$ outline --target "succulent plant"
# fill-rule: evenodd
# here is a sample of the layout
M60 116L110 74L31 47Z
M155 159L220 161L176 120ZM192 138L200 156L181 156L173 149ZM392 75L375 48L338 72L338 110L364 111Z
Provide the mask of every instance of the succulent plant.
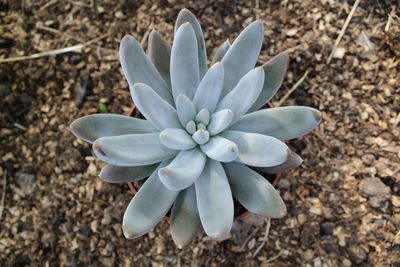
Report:
M172 238L179 248L187 245L194 237L201 226L207 235L216 240L222 240L229 236L234 215L234 198L251 212L271 218L283 217L286 213L286 207L278 193L270 183L250 166L271 173L275 173L296 167L303 161L281 140L289 140L305 134L317 126L321 118L320 112L310 107L296 106L261 109L272 97L280 87L288 65L288 54L281 53L261 66L254 68L263 42L263 23L256 21L247 26L232 44L225 42L218 48L212 61L212 66L208 69L205 43L200 25L194 15L184 8L178 15L172 49L154 29L149 36L147 56L134 37L128 35L122 39L120 46L120 61L129 86L134 103L146 120L121 115L105 114L95 114L76 119L71 126L72 131L78 138L93 144L94 155L108 164L100 171L100 178L111 183L136 181L148 178L126 208L122 226L125 237L129 239L141 236L150 230L170 211Z

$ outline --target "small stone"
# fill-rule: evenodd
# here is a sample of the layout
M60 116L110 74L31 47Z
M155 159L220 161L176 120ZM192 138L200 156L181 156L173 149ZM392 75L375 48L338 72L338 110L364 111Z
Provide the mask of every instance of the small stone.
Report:
M307 261L311 261L313 259L314 255L314 253L312 249L307 249L304 254L304 259Z
M332 234L335 227L335 225L331 222L323 222L320 226L321 234L324 235L330 235Z
M92 162L90 162L89 167L88 165L87 173L92 176L96 176L97 174L97 169L96 165Z
M254 214L251 213L243 218L242 221L248 224L256 226L262 226L264 224L265 220L266 219L258 215Z
M393 195L391 198L392 205L396 207L400 207L400 197L396 196Z
M287 190L290 189L290 182L286 179L280 179L279 184L278 188L279 186L279 188Z
M290 37L296 35L297 31L297 29L292 28L294 29L289 29L286 33L286 35Z
M112 212L113 206L108 206L110 207L105 208L103 212L103 218L101 222L103 224L107 225L111 223L112 219Z
M322 262L320 258L318 257L313 260L314 267L322 267Z
M361 157L362 161L368 166L371 166L372 164L375 160L375 156L371 154L366 154Z
M336 255L338 255L339 251L339 248L336 239L332 236L326 235L328 236L323 236L320 243L322 248L326 251L325 252L329 254L332 253Z
M119 19L125 18L124 17L124 15L122 11L118 11L115 13L115 17Z
M352 264L350 260L346 258L342 261L344 267L350 267Z
M366 197L375 197L382 201L386 200L390 198L390 187L386 186L379 178L367 178L362 181L359 185L359 189L362 195Z
M348 251L351 258L351 260L357 264L359 264L366 260L367 256L367 254L365 250L359 246L355 245L353 245L348 248Z
M256 242L255 238L252 238L248 243L248 249L251 250L254 248Z
M337 47L334 52L333 57L333 58L337 58L342 59L344 57L346 50L345 48L341 47Z
M16 175L17 181L21 189L21 192L25 195L23 196L28 196L32 194L34 191L36 187L36 179L34 175L32 174L22 172L18 172Z

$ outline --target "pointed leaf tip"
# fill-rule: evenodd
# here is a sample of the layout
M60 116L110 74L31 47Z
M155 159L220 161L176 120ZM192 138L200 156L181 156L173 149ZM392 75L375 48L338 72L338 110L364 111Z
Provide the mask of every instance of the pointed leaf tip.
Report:
M289 106L285 107L269 108L246 114L237 120L229 129L234 130L243 131L251 133L258 133L274 137L281 140L289 140L304 135L314 129L319 124L319 120L321 116L319 111L311 107L297 106Z
M322 120L322 114L321 112L317 110L313 110L312 112L315 118L318 123Z
M257 110L265 105L276 93L281 86L285 76L288 67L289 59L287 52L283 52L272 58L262 65L263 71L264 69L265 75L264 84L260 95L253 105L248 112L251 112Z
M122 115L114 114L92 114L79 118L72 122L69 129L74 135L82 140L87 142L92 143L97 139L101 137L122 135L126 134L141 133L148 133L157 131L148 121L140 119Z
M254 68L262 46L264 33L263 24L259 21L255 21L246 27L235 40L221 60L224 65L225 71L223 88L221 96L224 97L236 86L240 79L242 77L252 69ZM247 51L244 54L243 51Z
M150 86L158 95L171 104L173 104L173 99L168 84L164 80L151 60L147 56L144 52L141 46L134 37L130 36L125 36L122 40L120 44L119 55L121 65L125 76L127 80L130 87L136 83L144 83Z

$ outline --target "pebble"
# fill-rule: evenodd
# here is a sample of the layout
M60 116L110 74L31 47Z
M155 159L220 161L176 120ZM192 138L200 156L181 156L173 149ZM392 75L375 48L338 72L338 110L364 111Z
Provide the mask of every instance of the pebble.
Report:
M23 194L27 196L31 195L34 191L36 187L36 183L35 181L36 179L34 175L32 174L22 172L18 172L16 175L17 181L20 187Z
M348 251L352 261L357 264L359 264L366 260L367 256L367 254L365 250L359 246L357 245L351 245L348 249Z
M332 234L335 227L334 223L330 222L323 222L320 226L321 234L324 235L330 235Z
M258 215L250 213L250 214L246 216L241 220L244 222L251 225L258 226L262 226L264 224L265 220L266 219Z
M390 187L386 186L379 178L368 178L363 180L362 180L360 184L359 185L359 189L362 195L366 197L374 197L378 199L380 201L384 201L390 198Z

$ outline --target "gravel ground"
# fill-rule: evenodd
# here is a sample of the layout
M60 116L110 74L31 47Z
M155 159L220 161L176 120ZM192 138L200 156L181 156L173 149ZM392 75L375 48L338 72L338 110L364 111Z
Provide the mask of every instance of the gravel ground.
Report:
M327 59L355 1L322 0L318 1L191 1L187 2L171 0L151 3L142 1L81 0L19 1L6 0L0 2L0 58L16 57L84 44L80 52L0 64L0 129L0 194L0 265L5 266L145 266L153 265L222 266L400 266L400 168L399 121L400 21L397 1L362 1L355 11L330 63ZM164 221L148 234L138 240L128 241L122 236L121 223L123 212L131 197L127 186L106 184L96 177L102 165L93 157L89 145L77 140L68 130L68 125L77 117L106 110L112 113L127 113L132 103L118 60L119 41L126 34L132 34L141 41L154 27L171 43L175 17L183 6L189 8L200 20L204 30L209 55L226 39L233 40L243 27L258 17L265 22L265 38L259 64L287 49L291 59L288 72L280 91L272 103L277 103L306 72L305 79L282 105L307 105L323 111L323 122L315 131L288 144L305 159L301 167L282 175L279 189L288 207L288 216L268 222L253 216L234 224L232 238L217 243L200 233L192 245L183 250L176 249L170 237L168 222Z

